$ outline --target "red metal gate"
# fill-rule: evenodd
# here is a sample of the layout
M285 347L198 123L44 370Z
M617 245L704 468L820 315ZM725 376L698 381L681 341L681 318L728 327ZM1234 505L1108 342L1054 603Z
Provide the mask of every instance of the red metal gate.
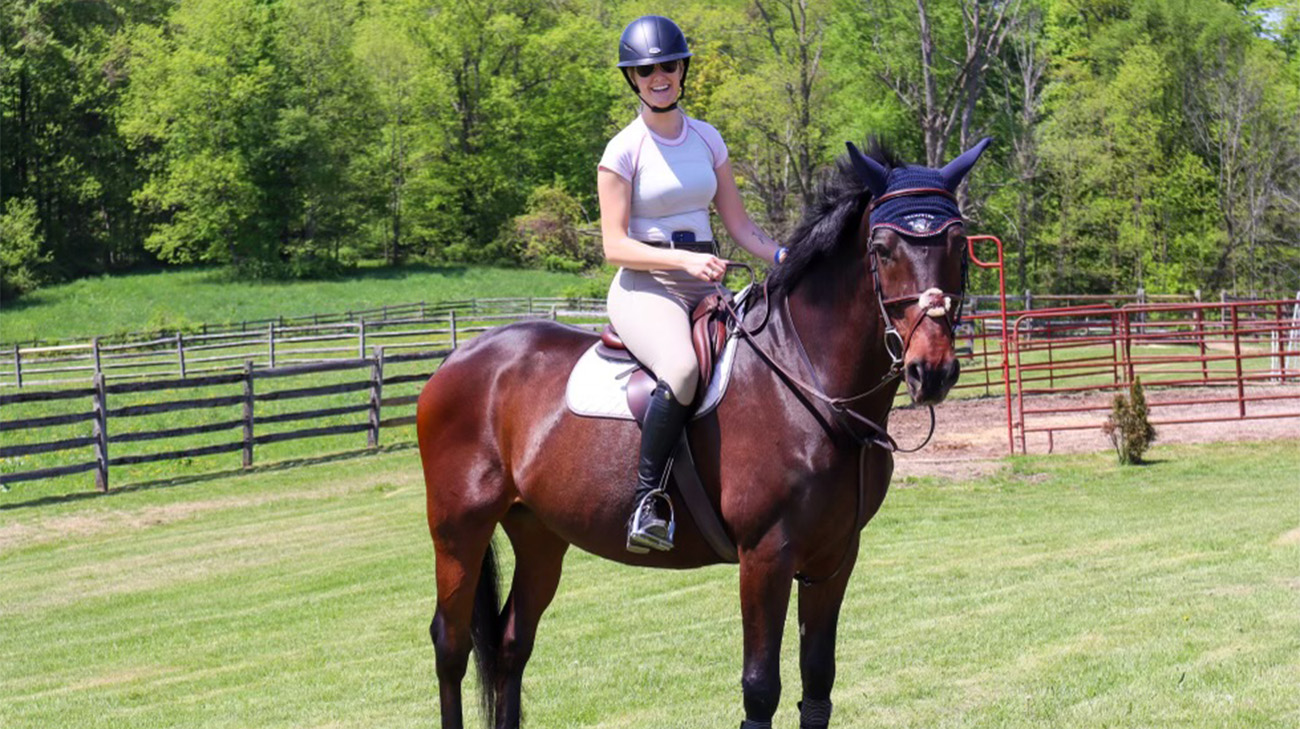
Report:
M1111 408L1114 394L1126 391L1134 380L1141 380L1155 425L1181 425L1300 417L1300 299L1212 303L1078 307L1027 312L1016 317L1011 331L1011 349L1015 367L1007 408L1014 397L1015 415L1008 418L1012 452L1028 453L1032 434L1042 434L1050 453L1059 433L1099 430Z

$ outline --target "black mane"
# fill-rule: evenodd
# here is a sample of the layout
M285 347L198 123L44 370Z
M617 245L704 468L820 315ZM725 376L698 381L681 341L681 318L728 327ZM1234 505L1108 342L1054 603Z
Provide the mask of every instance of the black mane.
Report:
M871 197L865 182L858 179L847 152L839 156L817 187L814 200L804 211L800 222L786 244L790 250L786 259L772 270L768 280L769 294L774 296L787 294L811 265L834 250L845 236L852 236L856 231L855 222L861 218ZM867 141L864 153L890 169L906 166L885 143L871 136Z

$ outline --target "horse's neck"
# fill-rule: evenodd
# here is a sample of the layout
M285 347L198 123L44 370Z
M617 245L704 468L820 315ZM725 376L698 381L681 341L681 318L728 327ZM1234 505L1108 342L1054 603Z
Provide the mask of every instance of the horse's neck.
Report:
M835 397L848 397L870 390L882 381L889 370L890 360L886 350L879 306L865 262L865 254L855 246L842 246L836 253L813 266L788 293L789 317L781 316L787 339L801 342L811 365L826 394ZM887 410L895 387L887 387L890 397L871 398L874 408L869 402L855 403L855 409ZM786 309L785 302L777 302L775 306Z

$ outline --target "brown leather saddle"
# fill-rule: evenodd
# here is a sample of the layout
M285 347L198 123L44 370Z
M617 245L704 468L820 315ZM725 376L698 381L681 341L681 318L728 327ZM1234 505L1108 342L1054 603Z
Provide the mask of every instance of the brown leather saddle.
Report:
M699 367L700 379L697 402L702 401L702 396L709 386L715 367L725 347L728 333L727 326L729 307L733 298L730 291L708 295L696 307L691 316L692 341ZM629 408L638 424L643 421L650 395L656 385L656 379L643 365L630 376L626 389ZM601 334L601 341L597 348L597 354L607 359L639 364L625 346L611 323L607 324Z

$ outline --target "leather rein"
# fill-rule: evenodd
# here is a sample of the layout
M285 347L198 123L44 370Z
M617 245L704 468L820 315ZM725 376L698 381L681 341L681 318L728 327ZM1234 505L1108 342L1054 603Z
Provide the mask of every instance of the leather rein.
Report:
M811 363L790 311L788 296L783 298L781 310L793 335L797 351L813 381L809 383L779 363L754 337L767 326L772 310L767 279L763 283L764 316L756 328L748 330L728 297L723 298L723 306L731 319L733 331L750 344L761 360L777 373L789 388L802 392L825 404L842 428L859 447L858 474L854 527L843 555L834 571L825 577L811 578L801 572L796 572L794 578L805 587L833 580L841 573L853 551L853 539L863 526L865 456L869 445L875 445L893 453L914 453L925 447L933 437L936 425L934 406L927 405L930 421L929 430L924 440L914 448L902 448L884 427L852 409L851 404L874 394L900 377L907 348L922 319L942 306L942 317L954 334L961 320L962 304L967 283L967 262L963 251L962 291L954 294L933 289L921 293L885 298L879 271L879 256L875 246L868 240L868 257L874 292L885 329L883 336L885 349L891 360L890 367L877 383L861 393L845 397L837 397L827 394ZM937 188L916 188L892 192L870 202L863 215L869 216L875 206L888 200L903 196L942 195L953 198L952 192ZM904 338L889 315L888 306L919 304L916 319L910 323L904 315L908 336ZM853 423L866 427L867 434L859 434ZM951 302L955 299L958 303L954 312ZM754 272L748 265L740 264L744 268ZM935 303L936 292L941 301Z

